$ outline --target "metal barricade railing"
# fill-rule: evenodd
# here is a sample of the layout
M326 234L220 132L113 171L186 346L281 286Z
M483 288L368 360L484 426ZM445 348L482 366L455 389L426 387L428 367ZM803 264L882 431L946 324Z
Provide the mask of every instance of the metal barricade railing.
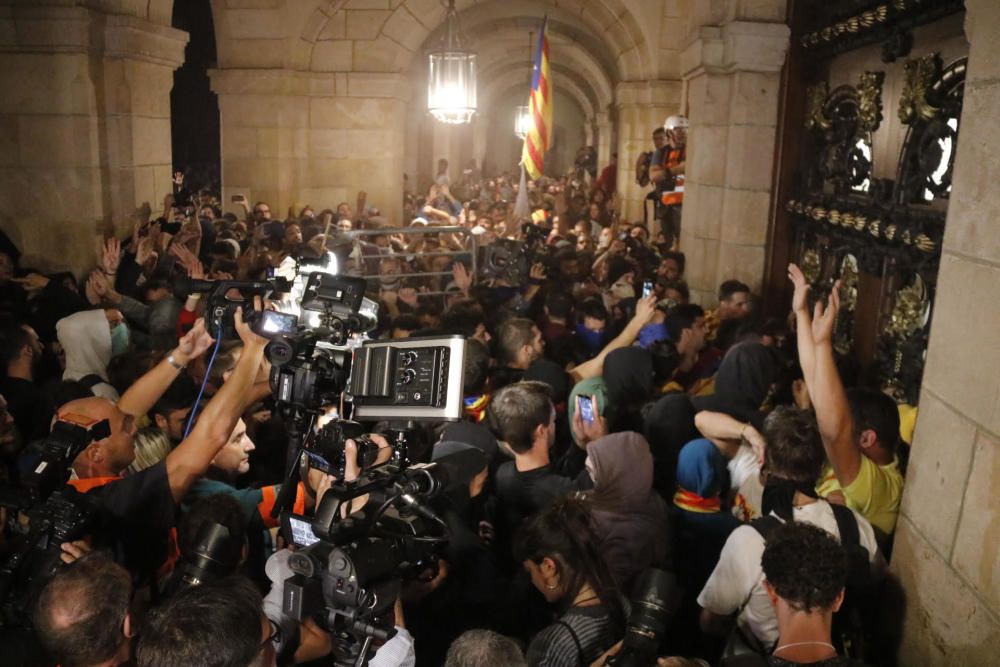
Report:
M468 256L471 264L469 273L473 280L477 273L478 252L479 244L478 236L465 227L455 226L439 227L418 225L413 227L367 229L346 231L336 234L340 238L347 238L364 242L379 249L379 253L365 255L362 249L360 267L364 272L370 259L380 261L386 258L395 258L401 260L404 266L412 262L415 257ZM439 250L417 252L406 249L400 251L379 247L373 241L374 237L403 235L409 237L429 234L452 235L456 237L464 249L456 250L443 247ZM401 279L445 277L444 284L452 279L451 263L447 271L412 271L404 270L397 274L391 274ZM378 272L374 273L351 273L369 281L378 281L386 276ZM420 291L421 295L433 296L446 294L444 290Z

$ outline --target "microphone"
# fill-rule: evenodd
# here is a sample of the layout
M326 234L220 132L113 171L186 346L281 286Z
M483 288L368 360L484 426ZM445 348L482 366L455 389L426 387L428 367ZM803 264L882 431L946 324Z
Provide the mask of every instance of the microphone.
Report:
M433 497L442 491L450 491L468 483L487 466L488 460L483 452L470 446L469 448L456 451L441 457L431 463L414 465L403 471L406 481L399 486L402 493L413 496Z

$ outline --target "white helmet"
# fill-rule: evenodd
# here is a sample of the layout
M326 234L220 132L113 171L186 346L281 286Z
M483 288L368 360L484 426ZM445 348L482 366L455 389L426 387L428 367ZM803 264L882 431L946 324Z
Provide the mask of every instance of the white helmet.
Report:
M687 129L689 125L688 119L682 115L672 115L667 118L664 123L664 130L672 130L676 128Z

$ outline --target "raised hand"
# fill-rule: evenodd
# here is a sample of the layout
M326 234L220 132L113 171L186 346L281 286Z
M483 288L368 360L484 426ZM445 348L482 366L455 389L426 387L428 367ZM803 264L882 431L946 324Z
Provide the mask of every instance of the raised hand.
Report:
M182 245L174 244L170 248L170 253L176 258L179 265L184 268L190 278L195 279L204 279L205 275L203 265L199 259L189 249Z
M176 360L183 365L200 356L215 342L206 329L204 318L199 318L195 323L191 330L186 333L178 342L175 352L177 356L182 357Z
M136 262L139 266L144 267L151 260L155 261L158 256L155 249L156 245L156 240L155 236L151 234L140 241L136 249Z
M184 175L182 171L178 171L173 173L172 182L178 187L182 187L184 180Z
M655 294L651 294L636 301L635 318L644 325L650 321L655 313L657 300Z
M463 263L457 262L452 265L452 274L455 283L463 293L468 294L472 284L472 277Z
M788 276L794 287L794 292L792 302L792 309L794 313L808 312L808 292L810 288L806 279L800 268L796 264L792 263L788 267Z
M841 283L839 279L834 285L830 293L828 301L825 307L821 302L817 302L815 306L812 324L813 339L817 345L831 341L840 305L840 293Z
M121 260L121 243L117 238L111 237L106 240L102 250L101 267L105 274L110 275L115 275Z
M592 399L592 410L594 417L591 422L584 421L580 407L580 397L577 397L577 404L571 424L571 429L578 445L585 449L587 444L603 437L609 433L605 418L601 415L598 396L594 395Z
M268 340L255 333L248 324L244 321L242 308L237 308L234 314L234 326L238 335L245 347L249 347L254 346L262 349L267 344ZM254 298L254 309L259 312L263 306L259 296L258 296Z
M540 263L534 263L531 267L529 271L529 278L536 280L544 280L547 276L544 264Z
M85 296L88 302L92 305L97 305L101 302L102 297L98 290L94 276L98 272L94 271L88 278L85 284Z

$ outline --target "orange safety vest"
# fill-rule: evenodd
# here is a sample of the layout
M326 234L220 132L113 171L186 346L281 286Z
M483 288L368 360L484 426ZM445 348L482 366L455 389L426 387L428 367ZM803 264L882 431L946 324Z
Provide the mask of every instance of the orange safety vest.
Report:
M670 191L664 191L661 195L661 204L669 206L678 206L683 204L684 183L685 179L684 174L679 174L674 177L674 188ZM685 150L683 147L679 149L673 149L668 152L665 160L662 166L665 170L669 170L685 162Z

